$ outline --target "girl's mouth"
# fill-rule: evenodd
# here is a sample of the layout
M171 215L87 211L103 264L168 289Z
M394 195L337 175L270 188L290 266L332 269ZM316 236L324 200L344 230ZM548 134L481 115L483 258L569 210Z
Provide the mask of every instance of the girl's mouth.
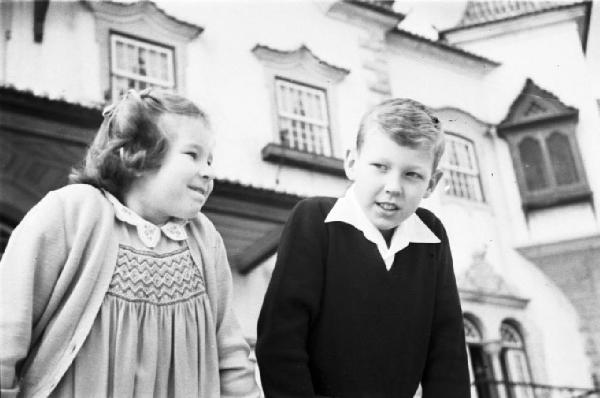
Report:
M378 206L385 211L395 211L399 210L399 208L396 204L388 202L376 202L377 207Z

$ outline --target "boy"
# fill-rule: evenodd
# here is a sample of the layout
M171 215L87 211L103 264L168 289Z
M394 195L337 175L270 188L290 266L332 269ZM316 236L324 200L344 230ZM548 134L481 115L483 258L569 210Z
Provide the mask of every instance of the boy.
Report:
M260 312L256 350L263 387L267 398L290 397L376 397L412 398L421 382L424 398L468 398L470 394L466 352L461 311L448 240L443 225L431 212L418 207L421 200L432 193L441 176L437 166L445 145L439 120L423 104L407 99L392 99L379 104L366 114L361 122L355 149L348 153L345 160L346 175L353 183L343 198L312 198L301 201L293 211L282 235L275 269Z

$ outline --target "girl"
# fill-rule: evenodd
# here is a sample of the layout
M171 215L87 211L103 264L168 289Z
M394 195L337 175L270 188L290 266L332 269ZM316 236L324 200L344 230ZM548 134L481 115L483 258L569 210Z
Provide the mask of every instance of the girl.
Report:
M73 184L50 193L28 213L12 235L0 264L0 367L2 396L42 397L258 397L249 351L233 313L231 276L222 239L212 224L200 211L213 187L212 156L215 140L205 114L188 100L177 95L150 89L139 93L131 90L118 105L106 109L104 120L87 154L83 168L70 175Z

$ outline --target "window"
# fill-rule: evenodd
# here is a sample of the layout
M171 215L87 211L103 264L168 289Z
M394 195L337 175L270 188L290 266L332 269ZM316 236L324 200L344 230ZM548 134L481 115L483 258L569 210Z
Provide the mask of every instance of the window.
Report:
M542 207L580 199L588 196L590 191L583 173L583 167L576 151L577 146L573 134L555 128L528 133L523 133L518 136L509 137L510 141L515 148L513 155L524 207Z
M119 98L129 89L139 90L149 87L156 87L168 90L175 90L173 49L112 33L111 38L111 88L113 100Z
M338 176L344 176L342 149L337 132L337 93L340 84L351 71L330 64L316 56L310 49L303 45L295 50L289 51L278 50L257 44L251 51L262 64L265 72L265 86L269 91L270 107L264 110L272 114L273 137L261 150L262 160L290 167L297 167Z
M506 381L507 392L508 398L534 398L534 392L531 383L531 379L529 371L529 367L522 337L516 327L504 321L500 327L502 350L501 348L500 358L503 376Z
M276 91L278 122L278 126L281 144L286 147L306 152L327 156L331 156L331 149L329 133L329 122L326 92L322 89L312 87L277 77L276 82Z
M469 366L469 371L471 383L471 398L489 398L494 397L492 387L489 382L492 378L493 373L490 357L485 351L483 345L483 337L481 331L473 320L466 316L463 319L463 323L466 341Z
M117 99L127 88L142 89L150 86L163 88L167 90L186 90L186 77L188 44L199 36L203 30L202 27L177 19L166 13L150 1L123 2L103 1L87 1L86 4L93 14L95 21L95 34L98 45L100 65L100 84L103 100L110 101Z
M576 136L578 117L578 110L563 103L553 94L541 88L528 79L521 93L513 103L506 118L499 124L497 130L499 135L508 141L524 210L529 210L583 201L591 201L592 195L587 182Z
M474 201L483 202L483 197L478 167L473 143L465 138L452 134L446 134L446 149L442 161L445 177L446 194Z

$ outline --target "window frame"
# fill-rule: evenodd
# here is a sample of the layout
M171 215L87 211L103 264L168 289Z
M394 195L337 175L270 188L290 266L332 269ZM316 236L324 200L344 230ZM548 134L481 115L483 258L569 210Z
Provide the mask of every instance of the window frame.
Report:
M275 93L277 125L276 124L278 143L290 149L322 156L332 157L333 151L333 144L331 128L331 123L329 102L326 89L322 87L312 85L279 76L274 76L274 87ZM282 114L281 103L278 88L282 84L286 84L308 89L322 94L324 103L320 104L321 110L326 117L326 124L315 119L305 118L305 120L296 117L292 114ZM321 125L325 130L325 136L323 140L324 144L322 154L315 151L305 151L301 149L287 146L282 143L280 118L286 118L315 125ZM314 147L315 144L310 145Z
M480 163L478 157L475 142L471 139L463 135L450 131L445 131L446 137L445 149L441 165L440 165L444 172L443 178L445 183L444 195L450 197L462 200L465 200L476 203L486 203L486 196L484 192L481 175ZM461 196L450 193L447 188L452 182L450 172L454 172L468 175L474 179L478 188L479 198L473 198L468 196ZM451 140L461 141L468 144L468 154L472 164L475 166L475 172L470 171L465 168L451 165L446 160L449 153L448 148Z
M533 381L530 363L523 334L520 327L512 322L504 320L500 326L500 342L501 346L500 355L500 364L504 380L508 382L506 385L507 395L512 398L535 398L534 389L530 385ZM517 338L518 342L508 341L505 337L504 328L510 329L510 332ZM520 380L514 380L514 372L519 370L513 369L517 364L513 361L520 361L520 369L521 373L518 377ZM510 383L522 383L525 385L513 385ZM511 360L511 354L518 354L515 356L513 355Z
M591 194L575 134L575 123L569 120L555 121L550 122L544 122L516 131L505 134L508 141L517 179L523 207L525 211L572 203L591 199ZM564 135L568 140L576 174L580 179L573 184L557 185L554 169L547 146L546 141L550 136L557 132ZM532 190L528 189L524 167L524 163L521 157L519 145L527 138L535 139L541 149L543 162L542 166L548 181L548 186L542 189Z
M109 52L110 56L109 71L109 89L112 101L116 100L115 92L116 88L114 84L115 75L140 82L142 80L132 74L128 76L129 72L115 72L117 62L116 55L116 47L115 42L121 38L125 42L131 42L138 46L138 48L143 46L147 48L153 47L162 50L168 54L169 72L170 82L167 84L153 83L149 81L144 82L149 86L158 87L170 91L177 91L177 75L175 62L176 58L176 49L172 46L167 45L117 31L109 30Z
M167 14L151 2L118 3L113 2L85 1L95 20L95 33L98 51L99 77L99 88L103 100L109 102L116 100L112 98L113 93L111 69L112 61L111 35L114 31L120 35L156 45L173 48L173 67L174 91L184 94L186 89L187 45L202 33L203 28L196 25L178 20Z
M280 165L292 166L337 176L344 176L343 157L341 141L341 135L339 134L337 96L338 86L351 71L332 65L318 58L306 46L302 45L295 50L289 51L277 50L258 44L251 51L264 68L265 86L268 92L272 137L263 148L261 152L263 160ZM329 119L329 139L330 151L329 155L317 154L299 150L282 145L280 138L278 104L276 85L277 79L290 81L301 85L318 89L324 92L326 100L326 106Z

